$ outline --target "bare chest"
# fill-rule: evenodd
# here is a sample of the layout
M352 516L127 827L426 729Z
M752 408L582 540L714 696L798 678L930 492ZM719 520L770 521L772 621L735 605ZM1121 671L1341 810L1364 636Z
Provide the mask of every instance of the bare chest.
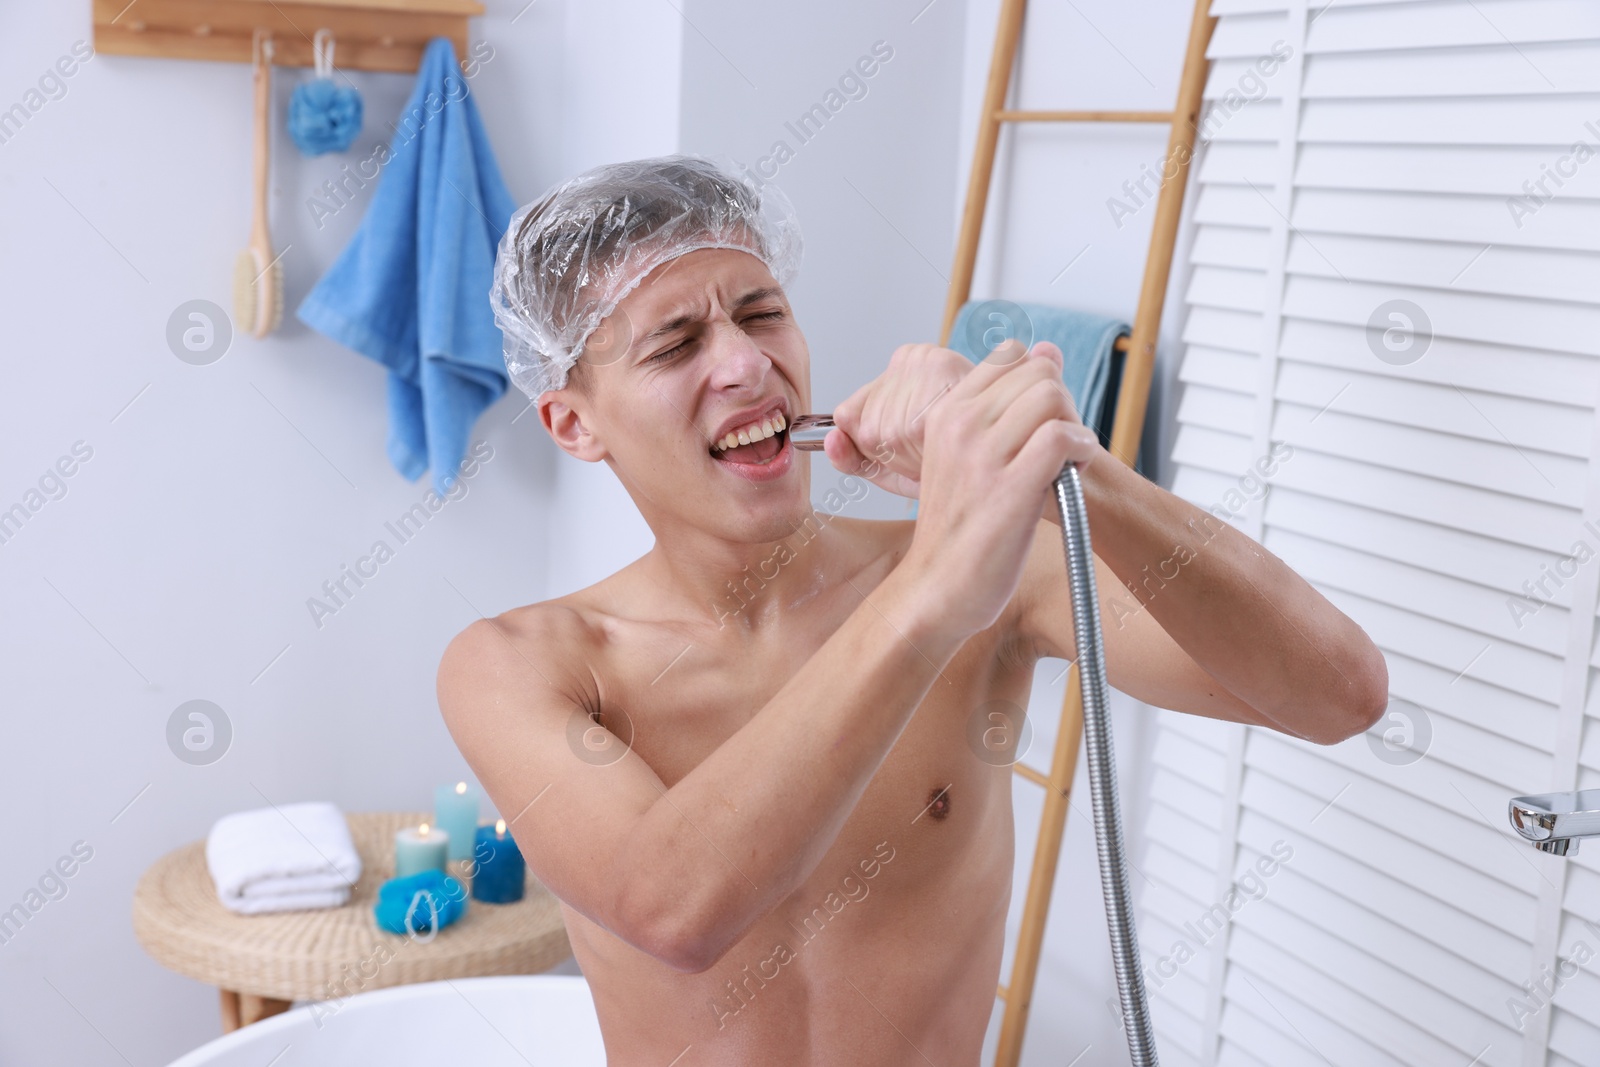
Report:
M992 633L978 634L945 666L887 755L821 864L775 916L799 924L823 910L837 916L869 895L936 900L964 877L1002 864L1008 872L1011 846L1010 768L1004 752L1005 739L1020 732L1032 669L1005 660ZM690 634L653 633L613 661L617 666L601 683L601 721L671 787L758 715L785 714L773 698L832 633L821 628L753 652L746 647L737 652ZM806 820L811 813L794 811L791 818Z

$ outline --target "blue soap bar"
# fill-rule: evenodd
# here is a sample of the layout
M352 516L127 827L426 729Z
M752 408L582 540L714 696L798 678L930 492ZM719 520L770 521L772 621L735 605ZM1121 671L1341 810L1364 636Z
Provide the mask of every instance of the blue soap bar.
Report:
M467 892L460 881L438 870L428 870L406 877L389 880L381 885L374 909L375 918L379 928L394 934L416 934L444 928L460 918L467 909Z

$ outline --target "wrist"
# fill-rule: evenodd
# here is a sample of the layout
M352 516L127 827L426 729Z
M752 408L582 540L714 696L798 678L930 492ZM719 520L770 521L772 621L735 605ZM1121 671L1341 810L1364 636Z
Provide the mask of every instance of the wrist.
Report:
M1121 466L1108 462L1096 462L1104 455L1109 455L1102 449L1097 449L1096 454L1088 459L1077 464L1086 503L1093 497L1106 474L1108 466ZM1056 483L1053 479L1045 494L1045 499L1041 513L1041 518L1058 527L1062 527L1062 519L1057 494Z
M1059 507L1057 500L1055 486L1053 482L1046 493L1040 518L1058 527L1062 525Z
M948 584L939 578L940 568L917 552L914 546L872 594L872 604L892 627L916 649L941 667L976 630L963 627L955 605L949 602Z
M1107 451L1100 462L1091 463L1079 470L1095 554L1117 569L1120 554L1143 551L1142 539L1160 509L1159 503L1144 494L1154 490L1159 496L1160 488ZM1052 510L1056 506L1052 487Z

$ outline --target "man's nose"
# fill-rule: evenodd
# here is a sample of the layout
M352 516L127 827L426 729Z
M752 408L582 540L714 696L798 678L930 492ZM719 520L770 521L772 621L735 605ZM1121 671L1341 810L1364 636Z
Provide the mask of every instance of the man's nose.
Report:
M771 365L771 360L744 331L732 322L719 323L713 334L710 347L712 386L719 388L760 385Z

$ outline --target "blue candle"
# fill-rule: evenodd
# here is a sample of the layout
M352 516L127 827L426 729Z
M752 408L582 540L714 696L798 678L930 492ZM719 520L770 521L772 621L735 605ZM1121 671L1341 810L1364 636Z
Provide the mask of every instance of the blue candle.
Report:
M446 864L446 856L450 841L447 834L424 823L417 827L406 827L397 832L395 839L395 877L402 878L431 870L443 871Z
M466 860L472 857L476 831L478 827L480 799L479 792L463 781L451 786L438 786L435 791L435 824L450 836L448 860Z
M478 827L474 849L475 868L471 880L471 897L486 903L508 903L523 899L525 878L525 861L514 840L506 831L506 821L500 820L493 826Z

